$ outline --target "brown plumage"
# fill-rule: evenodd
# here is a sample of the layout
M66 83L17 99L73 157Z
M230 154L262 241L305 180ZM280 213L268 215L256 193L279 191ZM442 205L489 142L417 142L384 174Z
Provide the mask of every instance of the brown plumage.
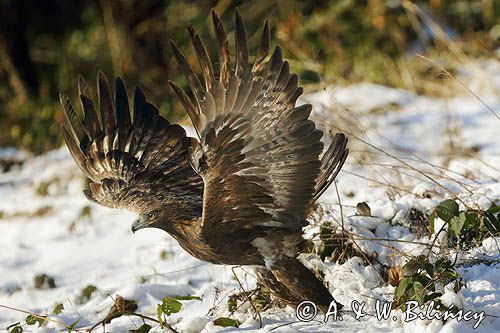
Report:
M188 28L202 72L201 80L175 45L171 43L175 58L187 77L192 93L192 98L172 81L171 87L186 110L198 135L198 139L188 138L181 127L169 123L146 98L141 89L136 87L133 102L133 113L129 111L128 99L123 82L118 78L115 83L114 102L107 80L100 71L98 78L99 111L95 110L90 93L83 79L79 77L79 94L85 117L82 125L65 94L60 96L67 120L63 127L64 138L75 161L91 182L85 193L89 199L105 206L130 210L140 215L132 226L133 231L147 227L160 228L171 234L188 253L202 260L217 264L240 265L256 265L259 277L278 297L292 306L306 299L315 302L325 310L333 298L317 277L296 259L302 242L302 229L313 204L335 179L348 154L346 136L337 134L323 156L322 133L309 118L311 105L294 106L302 91L296 74L290 74L288 63L282 59L281 50L277 47L269 59L269 26L265 24L258 51L253 63L249 62L246 32L240 16L236 12L236 43L235 66L231 66L226 32L217 14L213 11L212 16L219 47L219 63L217 71L200 38L192 27Z

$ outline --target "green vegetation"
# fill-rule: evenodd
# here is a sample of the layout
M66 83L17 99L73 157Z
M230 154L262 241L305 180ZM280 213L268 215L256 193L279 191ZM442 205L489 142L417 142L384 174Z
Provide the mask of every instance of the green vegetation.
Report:
M240 323L239 321L226 317L220 317L213 321L214 325L224 327L239 327Z
M58 314L62 313L62 312L64 309L64 305L61 303L57 303L52 312L54 315L58 315Z
M24 332L23 326L32 326L37 325L39 328L46 324L46 322L52 320L46 316L39 315L35 314L29 314L25 319L25 323L17 322L6 327L7 332L12 333L20 333ZM74 331L76 327L80 320L78 320L69 325L65 325L65 328L69 333ZM28 329L27 332L32 332L32 329Z
M494 205L485 211L476 209L459 210L459 205L454 199L449 199L441 202L430 216L431 229L435 230L434 221L437 216L442 220L448 224L448 246L464 250L470 249L472 247L481 243L483 239L487 237L500 235L500 221L499 217L500 211L500 206Z
M137 329L132 329L127 332L131 333L148 333L153 328L149 325L144 323Z
M455 252L464 253L474 247L480 246L485 238L500 236L500 206L494 202L488 209L473 208L464 204L459 198L442 200L436 207L426 213L413 208L408 209L407 217L411 223L409 229L420 237L428 237L430 240L427 245L426 255L420 255L409 258L405 265L387 268L383 265L373 265L379 263L376 257L363 252L358 248L353 247L355 235L346 230L341 232L334 227L331 222L320 223L317 235L318 242L305 248L306 253L316 253L322 261L332 261L340 264L355 256L363 258L366 264L378 269L380 275L386 282L395 287L393 301L393 308L405 310L407 301L416 301L421 305L428 304L433 301L439 311L460 311L456 306L448 307L444 305L441 299L445 292L445 288L449 286L457 294L465 285L458 271L457 267L465 265L468 261L458 261L458 255L453 263L450 259L450 254ZM365 202L357 205L358 216L370 216L371 212L369 207ZM446 235L445 241L437 242L439 235ZM437 228L436 223L438 218L444 222ZM459 201L466 207L460 210ZM325 213L320 210L320 216Z
M306 249L306 252L313 253L318 253L322 261L326 261L327 257L329 261L343 263L352 257L360 254L353 245L348 236L347 233L337 230L333 226L329 221L325 223L321 224L319 235L320 243L317 247L313 246Z
M201 298L196 296L175 296L173 297L166 297L162 299L162 303L157 305L157 316L158 322L161 328L168 327L167 321L167 317L174 313L178 313L182 308L182 304L180 300L201 300Z
M95 286L93 285L89 285L84 288L81 291L80 295L75 300L77 304L83 304L87 302L87 301L91 299L93 293L97 291L99 289Z
M269 290L261 284L257 283L256 288L250 291L243 291L229 295L227 302L227 306L230 313L233 314L242 304L246 302L250 299L253 305L252 307L258 311L263 311L271 306L271 295Z
M438 259L434 264L430 263L428 257L424 256L419 256L407 262L403 267L403 272L404 276L399 283L395 290L393 307L397 309L399 308L406 309L406 302L411 300L416 301L421 305L434 301L436 305L440 305L442 310L446 308L442 303L439 297L443 295L443 290L437 290L449 284L453 284L453 291L457 294L464 285L460 276L455 270L451 261L444 259Z
M50 276L46 274L39 274L34 277L34 287L37 289L51 289L56 288L55 280L54 277Z
M416 52L425 54L452 70L452 60L465 55L475 57L488 54L499 40L500 28L496 21L500 13L500 4L493 0L455 1L449 0L430 0L414 2L399 0L352 0L202 1L116 1L68 2L53 0L41 2L7 0L0 3L0 20L4 23L0 30L0 146L10 145L23 147L39 152L59 146L61 142L59 123L64 120L58 100L58 91L66 91L76 102L76 77L79 72L92 82L99 67L110 76L117 75L123 76L130 88L139 82L163 114L176 121L184 116L181 108L172 101L166 80L174 80L185 86L185 81L175 63L167 42L172 38L187 54L188 60L195 63L195 56L189 44L186 25L191 22L204 38L213 37L211 29L204 29L210 22L210 8L214 8L222 15L228 31L233 31L233 10L238 7L246 22L251 44L255 48L264 17L270 20L275 42L281 45L294 70L300 74L303 83L339 84L363 80L404 87L401 72L410 73L415 91L432 90L424 79L429 78L435 79L436 71L431 64L414 56ZM455 39L448 39L440 27L456 34ZM209 53L215 56L215 43L208 43Z

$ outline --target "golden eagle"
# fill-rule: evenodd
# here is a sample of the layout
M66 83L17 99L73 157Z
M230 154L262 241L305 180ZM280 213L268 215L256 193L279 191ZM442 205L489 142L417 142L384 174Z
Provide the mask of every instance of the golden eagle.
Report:
M133 98L133 111L130 112L127 92L121 78L115 80L114 96L102 71L97 77L99 110L95 108L89 89L81 76L78 81L80 101L84 112L83 123L77 116L67 96L60 94L67 121L62 127L65 140L73 158L91 183L85 194L91 200L107 207L127 209L140 215L132 225L133 232L148 227L160 228L173 236L184 249L198 259L216 264L239 265L256 265L259 279L280 299L293 306L307 299L326 309L334 299L321 281L296 258L303 242L302 231L314 203L334 180L348 155L346 136L337 133L323 155L322 133L309 118L312 105L295 106L297 98L302 94L297 75L290 73L288 62L284 61L278 46L269 58L270 32L266 21L255 60L250 64L246 32L240 14L235 15L235 64L232 68L227 35L218 14L211 12L218 43L219 63L217 73L202 41L192 27L188 29L202 72L202 77L197 76L180 50L171 42L174 56L187 77L192 92L191 96L172 81L171 87L187 112L198 135L198 139L188 137L181 126L169 123L147 99L143 91L136 86Z

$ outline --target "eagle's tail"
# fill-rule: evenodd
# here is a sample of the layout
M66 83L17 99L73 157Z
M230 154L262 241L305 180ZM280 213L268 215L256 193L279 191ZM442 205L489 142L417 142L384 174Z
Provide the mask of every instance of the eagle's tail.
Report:
M292 257L286 257L276 262L271 270L264 268L259 268L257 271L259 282L269 289L273 295L288 305L295 307L303 301L311 301L322 311L326 313L334 301L337 305L339 311L343 306L335 300L323 283L316 277L316 275L307 268L298 260Z

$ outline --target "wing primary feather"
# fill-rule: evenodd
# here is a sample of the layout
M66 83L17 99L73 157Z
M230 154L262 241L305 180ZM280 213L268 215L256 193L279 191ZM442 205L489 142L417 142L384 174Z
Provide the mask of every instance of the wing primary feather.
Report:
M270 71L274 71L279 72L279 71L281 68L283 62L282 59L282 53L281 48L280 46L276 46L271 57L270 62ZM279 66L279 70L278 68Z
M119 76L115 81L115 100L117 121L118 137L117 143L119 148L123 149L127 139L127 137L131 127L130 111L129 106L128 97L125 86L121 78Z
M284 61L281 67L281 68L277 81L277 85L280 87L286 88L290 75L289 67L289 63L286 61Z
M195 31L191 24L188 28L192 43L202 70L206 88L206 91L211 91L212 83L215 79L214 72L210 58L206 49L199 36Z
M78 166L82 171L88 178L92 178L85 166L86 156L82 152L79 146L71 132L65 124L61 124L62 131L64 139L67 145L69 150L75 161Z
M84 78L80 73L78 76L78 89L79 95L83 95L90 99L92 98L91 94L85 79Z
M321 160L321 171L316 183L316 190L311 203L313 203L318 200L321 195L325 192L335 179L342 167L348 155L347 142L348 141L345 135L338 132L334 137L330 145Z
M212 88L212 93L215 101L216 107L216 111L217 115L222 114L224 113L226 100L226 91L223 86L221 82L217 81L214 81L214 84ZM222 117L217 118L221 120L222 120Z
M212 10L212 19L215 31L219 46L219 55L220 69L219 80L225 88L227 87L231 73L230 55L229 50L227 35L225 31L224 26L221 20L215 11L216 10Z
M198 102L202 101L204 94L204 90L198 77L188 63L184 55L178 48L175 43L171 39L170 44L172 49L175 57L179 65L184 72L195 95ZM200 108L202 109L202 105Z
M117 123L116 114L113 106L111 94L108 81L106 77L103 72L99 69L98 76L98 82L99 108L101 115L103 129L109 140L112 140L112 135L116 127ZM112 142L109 142L111 147Z
M246 30L242 19L240 15L238 10L236 8L235 14L235 18L236 32L235 36L236 52L236 75L241 77L244 76L246 71L248 67L248 46Z
M289 117L290 121L294 121L295 122L308 119L309 116L312 111L312 105L310 104L304 104L294 108L290 111L290 115Z
M264 26L258 50L255 61L253 66L253 70L254 72L261 69L261 65L263 61L264 61L268 54L270 49L270 33L268 21L266 19Z
M287 85L285 89L285 92L287 92L287 99L290 99L297 88L298 82L298 75L294 73L291 75L290 76Z
M87 128L89 134L92 139L96 138L101 132L101 126L99 118L93 102L93 101L86 96L81 94L80 99L81 104L84 114L84 121Z
M115 102L116 106L117 122L118 127L122 127L129 128L131 125L130 112L127 92L124 84L121 78L119 76L115 81Z
M71 103L69 98L66 94L60 93L59 98L60 96L60 101L63 107L64 113L66 117L67 122L69 126L75 135L79 142L83 142L88 140L87 134L80 120L77 116Z
M193 125L199 136L200 136L202 127L201 128L200 120L198 112L196 108L187 95L183 89L179 87L175 82L169 81L169 83L172 89L181 103L184 107L190 118Z
M349 151L347 148L341 156L341 159L338 164L338 165L335 170L328 179L328 180L322 187L318 188L318 190L315 194L311 202L312 203L316 202L335 180L343 165L348 155Z
M302 87L298 87L298 88L294 90L292 94L290 95L289 102L291 104L295 104L297 100L303 93L303 89Z
M146 96L141 87L137 85L135 88L134 92L133 105L133 122L134 126L138 126L142 123L143 117L144 116L142 112L142 111L147 100Z

